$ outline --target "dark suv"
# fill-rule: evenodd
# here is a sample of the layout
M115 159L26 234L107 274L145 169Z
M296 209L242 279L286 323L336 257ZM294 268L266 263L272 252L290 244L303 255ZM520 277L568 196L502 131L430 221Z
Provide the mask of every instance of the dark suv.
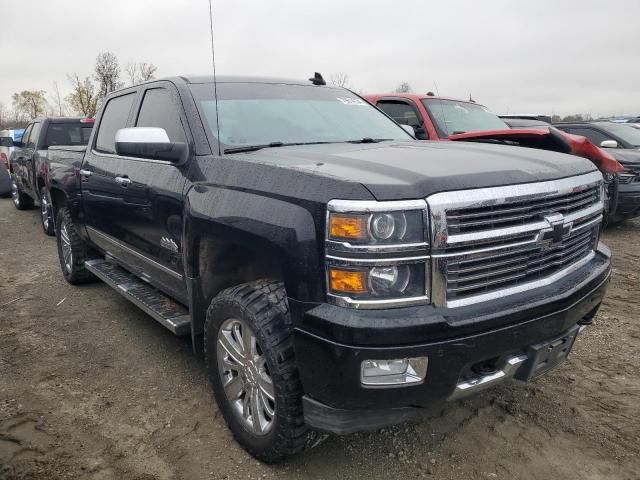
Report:
M589 138L595 144L606 149L624 167L624 171L618 174L618 203L615 213L609 217L609 221L616 222L640 215L640 130L622 123L594 121L596 122L557 123L553 126L568 133L579 135Z

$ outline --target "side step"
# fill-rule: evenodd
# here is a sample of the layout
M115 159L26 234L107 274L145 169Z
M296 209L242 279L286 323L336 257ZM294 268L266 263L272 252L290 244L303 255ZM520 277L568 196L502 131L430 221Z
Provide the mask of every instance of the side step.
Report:
M190 331L190 317L187 309L143 281L133 274L118 266L104 259L87 260L84 267L113 288L119 293L144 311L171 331L176 335L187 335Z

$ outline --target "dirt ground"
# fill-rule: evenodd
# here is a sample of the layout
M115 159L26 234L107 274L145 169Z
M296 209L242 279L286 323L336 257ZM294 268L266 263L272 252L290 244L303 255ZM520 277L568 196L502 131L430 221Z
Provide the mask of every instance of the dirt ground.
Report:
M54 239L43 235L37 211L17 212L9 200L0 199L0 442L0 479L137 479L355 479L426 478L449 479L640 479L640 332L639 311L640 221L606 231L604 239L614 252L614 273L609 292L595 323L579 337L569 361L550 374L530 384L511 382L462 402L447 404L441 412L424 416L419 422L371 433L331 439L280 466L266 466L251 458L235 443L220 416L207 383L203 361L192 353L189 342L175 336L100 282L79 288L65 284L59 269Z

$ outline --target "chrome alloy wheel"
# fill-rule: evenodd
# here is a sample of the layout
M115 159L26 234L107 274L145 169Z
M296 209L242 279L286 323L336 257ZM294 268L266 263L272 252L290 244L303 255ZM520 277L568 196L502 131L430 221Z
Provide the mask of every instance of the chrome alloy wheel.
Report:
M73 261L73 257L69 234L66 222L62 222L60 230L60 238L62 251L63 261L65 268L70 274L72 270Z
M18 206L20 205L20 197L17 184L15 178L12 174L11 179L11 193L12 199L15 205Z
M45 230L48 230L50 221L49 210L49 204L48 199L46 193L43 192L41 196L41 207L42 223Z
M267 367L265 357L258 344L254 333L247 323L235 318L230 318L224 321L218 333L217 344L217 359L219 375L227 398L235 415L245 426L252 433L256 435L265 435L270 431L274 423L276 406L274 386Z

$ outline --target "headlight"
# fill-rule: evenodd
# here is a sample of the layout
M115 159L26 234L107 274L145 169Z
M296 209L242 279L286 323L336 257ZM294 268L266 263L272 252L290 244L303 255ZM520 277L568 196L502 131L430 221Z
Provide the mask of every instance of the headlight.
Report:
M430 275L427 239L428 235L426 201L415 201L380 202L333 200L328 206L326 237L327 288L330 301L339 305L360 308L384 308L429 302Z
M343 241L355 244L389 244L398 243L402 244L420 242L424 241L423 211L408 211L406 212L337 213L330 212L329 217L328 240Z

